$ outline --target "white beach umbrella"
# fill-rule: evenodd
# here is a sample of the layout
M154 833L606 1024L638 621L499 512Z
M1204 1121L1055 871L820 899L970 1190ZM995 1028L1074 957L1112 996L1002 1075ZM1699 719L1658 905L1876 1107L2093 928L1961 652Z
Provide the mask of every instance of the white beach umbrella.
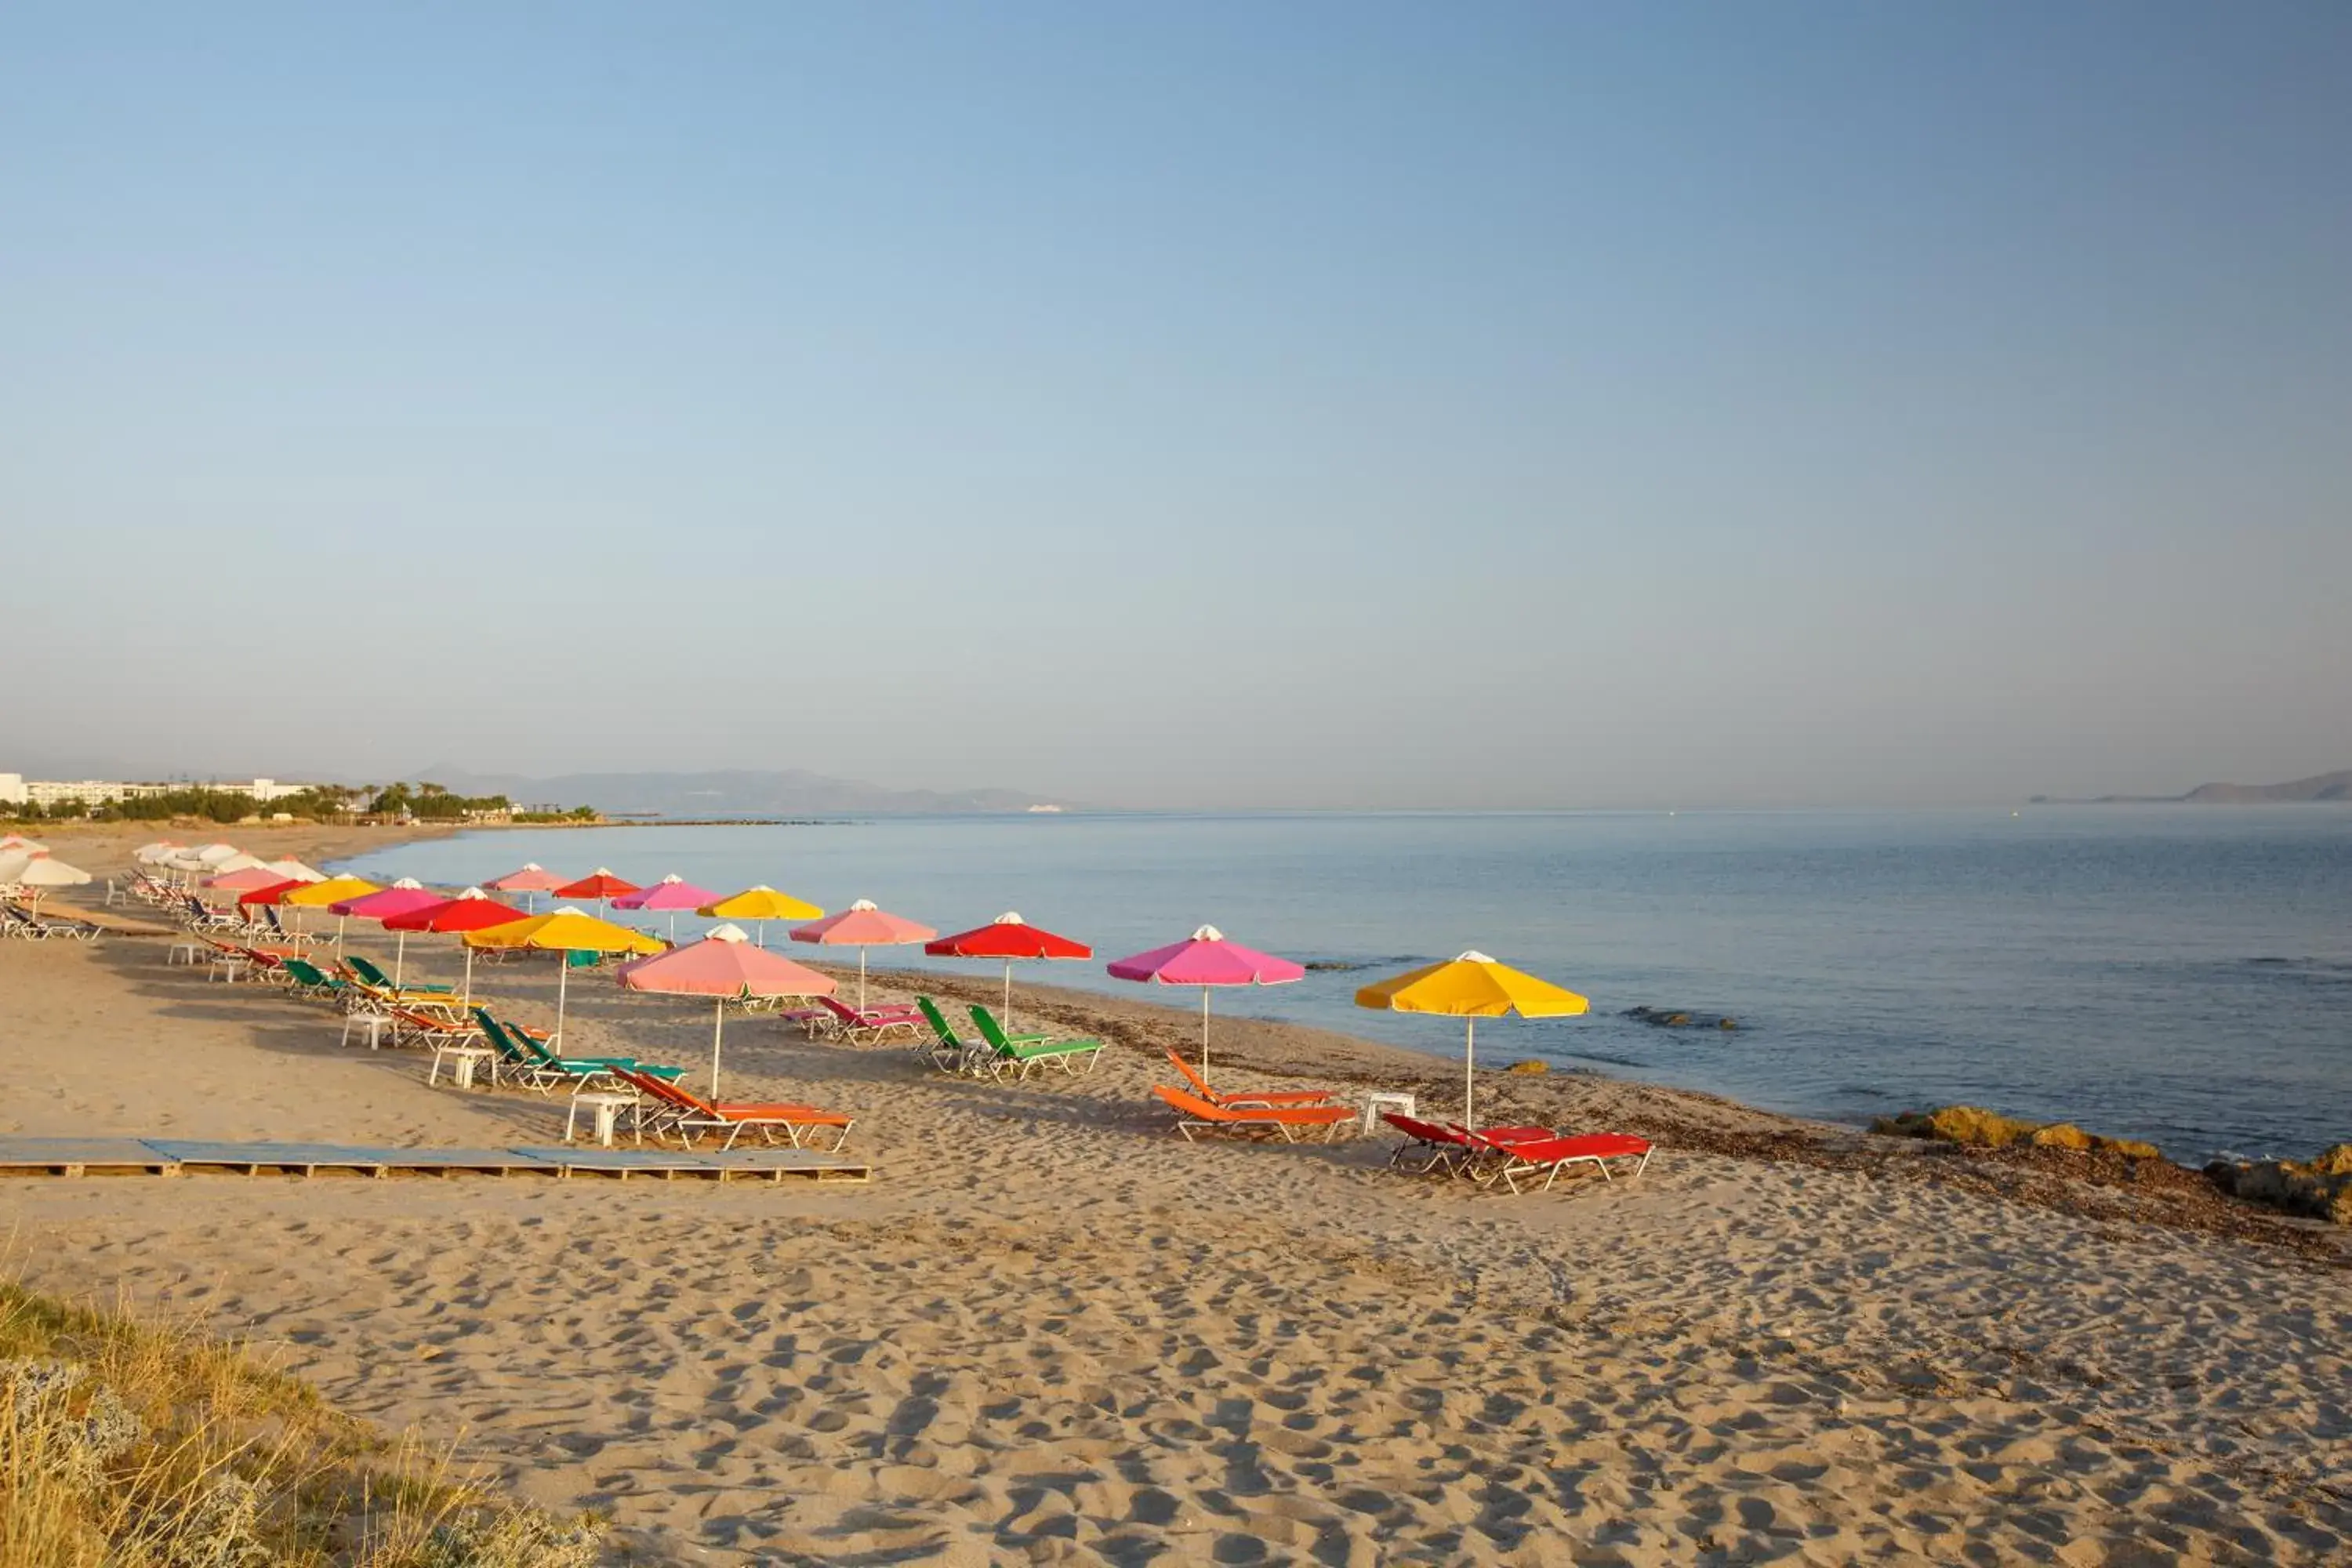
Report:
M267 862L250 853L238 852L212 864L210 868L211 873L216 876L245 869L267 867Z
M45 855L32 858L14 879L20 885L31 888L51 888L89 884L92 879L90 873Z
M181 852L186 847L175 841L157 841L142 847L133 852L132 860L146 865L163 865L173 856Z
M0 886L15 886L25 870L35 858L31 852L21 849L0 850Z
M23 850L30 854L45 853L48 847L45 843L14 833L0 837L0 851Z
M235 846L216 841L190 852L192 856L208 865L216 865L235 857L240 853Z
M316 869L295 858L288 858L264 863L265 868L278 873L286 879L312 883L327 880L326 874Z

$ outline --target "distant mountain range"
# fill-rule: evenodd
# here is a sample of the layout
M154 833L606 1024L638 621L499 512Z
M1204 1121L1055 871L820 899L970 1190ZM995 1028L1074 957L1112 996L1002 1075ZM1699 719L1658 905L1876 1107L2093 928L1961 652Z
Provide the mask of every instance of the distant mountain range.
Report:
M608 815L653 813L667 816L813 816L1018 813L1034 806L1063 804L1020 792L991 788L958 791L901 790L794 769L773 771L742 770L698 773L597 773L540 778L476 773L438 765L410 775L470 795L502 794L520 804L589 805Z
M2096 797L2087 804L2268 804L2352 802L2352 770L2344 770L2286 783L2253 785L2221 783L2204 784L2179 796L2110 795ZM2046 796L2034 796L2032 801L2042 804L2081 804L2085 802L2058 800Z

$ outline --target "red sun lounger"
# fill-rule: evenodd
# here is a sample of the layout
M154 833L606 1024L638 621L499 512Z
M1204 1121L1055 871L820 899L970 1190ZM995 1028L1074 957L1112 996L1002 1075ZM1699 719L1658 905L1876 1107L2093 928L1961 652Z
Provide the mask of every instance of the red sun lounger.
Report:
M1572 1166L1588 1163L1599 1171L1604 1181L1612 1180L1608 1161L1628 1157L1637 1161L1629 1176L1640 1175L1654 1148L1649 1141L1632 1134L1593 1133L1521 1142L1496 1141L1488 1131L1469 1135L1483 1153L1495 1156L1477 1174L1482 1183L1489 1184L1499 1177L1513 1194L1522 1191L1519 1182L1543 1176L1539 1190L1548 1190L1561 1173Z

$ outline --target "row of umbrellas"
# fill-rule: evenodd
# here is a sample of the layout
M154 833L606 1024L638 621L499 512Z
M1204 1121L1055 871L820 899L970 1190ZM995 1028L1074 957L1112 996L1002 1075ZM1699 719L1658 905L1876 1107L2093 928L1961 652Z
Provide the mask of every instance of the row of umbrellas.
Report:
M950 937L861 900L835 916L761 884L724 899L673 876L642 889L602 868L570 882L533 864L488 883L491 888L610 900L614 909L695 911L730 921L686 947L663 948L646 934L567 907L542 916L499 903L478 888L447 899L409 880L327 901L322 886L299 889L301 902L323 902L334 913L376 919L402 934L412 930L462 933L467 949L467 995L470 997L472 950L486 948L638 953L618 972L628 990L709 995L715 998L712 1079L716 1093L726 1002L757 997L831 995L833 982L749 939L735 921L782 919L816 917L789 932L798 942L859 948L859 1007L866 1004L866 947L922 943L931 955L1003 962L1005 1011L1010 1024L1012 967L1015 962L1088 959L1093 948L1028 923L1015 911ZM1478 1017L1579 1016L1589 1010L1587 998L1473 951L1360 989L1354 1000L1368 1008L1465 1018L1465 1124L1474 1125L1475 1025ZM1197 987L1202 994L1202 1071L1209 1071L1210 996L1213 987L1287 984L1304 978L1303 965L1242 945L1205 924L1186 939L1108 963L1110 975L1137 983ZM558 1028L562 1027L566 980L559 977Z

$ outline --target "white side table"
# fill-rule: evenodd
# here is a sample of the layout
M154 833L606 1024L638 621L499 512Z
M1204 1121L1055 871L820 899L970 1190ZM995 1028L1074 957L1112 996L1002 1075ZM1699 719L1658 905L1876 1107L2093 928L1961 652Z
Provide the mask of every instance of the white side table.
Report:
M233 984L249 966L250 961L241 955L215 954L208 969L207 981L218 979Z
M437 1075L444 1058L453 1058L453 1084L461 1089L473 1088L477 1065L492 1058L493 1052L486 1047L442 1045L436 1047L435 1058L428 1075L428 1087L437 1082Z
M585 1103L593 1110L593 1130L595 1141L602 1145L610 1147L614 1142L617 1119L621 1110L636 1103L636 1095L603 1091L576 1092L571 1098L563 1138L566 1143L573 1142L577 1110Z
M166 959L167 965L178 963L194 964L197 961L198 943L193 941L173 942L167 949Z
M1366 1098L1363 1113L1363 1133L1368 1136L1377 1131L1381 1112L1384 1110L1393 1110L1409 1118L1417 1114L1415 1099L1412 1094L1382 1091L1370 1093Z
M395 1020L385 1015L368 1013L352 1013L345 1016L341 1044L348 1047L354 1028L364 1032L368 1047L372 1050L380 1048L383 1035L393 1028Z

